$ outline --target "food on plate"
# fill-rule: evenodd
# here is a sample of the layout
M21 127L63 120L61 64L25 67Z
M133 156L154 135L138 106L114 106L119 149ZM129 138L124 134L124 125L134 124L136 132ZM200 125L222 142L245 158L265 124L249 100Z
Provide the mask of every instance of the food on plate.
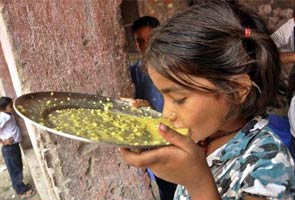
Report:
M101 141L134 146L155 145L169 144L158 134L158 127L159 123L163 123L173 128L168 119L162 118L154 118L150 116L142 117L135 116L117 112L113 112L109 109L112 107L108 105L106 109L96 109L74 108L55 110L48 115L46 122L56 130L77 135L83 137L88 138L94 141ZM182 134L188 133L187 129L178 129L176 130Z

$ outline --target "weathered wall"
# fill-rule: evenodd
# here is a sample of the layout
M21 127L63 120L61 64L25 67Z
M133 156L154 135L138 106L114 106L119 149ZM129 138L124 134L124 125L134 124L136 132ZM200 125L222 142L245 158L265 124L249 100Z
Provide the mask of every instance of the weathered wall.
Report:
M293 0L258 0L260 1L252 0L240 0L240 2L248 6L254 10L263 17L266 23L271 31L275 31L278 28L289 19L292 17L293 12L293 8L295 8L295 1Z
M179 0L149 0L147 1L138 1L139 11L140 16L148 15L153 16L158 18L160 22L164 22L165 20L176 12L182 10L188 6L188 2L185 0L177 1Z
M3 95L10 96L8 97L15 98L16 95L14 91L11 78L9 74L9 73L4 56L2 50L2 48L0 48L0 74L1 72L0 81L0 96Z
M122 30L119 26L120 11L114 5L118 6L116 1L106 1L108 0L94 1L89 0L81 1L47 1L26 1L6 1L5 11L5 15L9 17L9 29L13 36L13 41L16 48L18 58L17 59L24 89L28 91L53 90L74 91L86 92L117 96L128 94L127 79L127 73L124 67L126 64L126 59L123 55L124 49L124 35L122 35Z
M21 81L22 93L50 90L93 93L115 97L122 96L129 96L133 93L130 83L127 70L128 63L125 51L125 42L124 33L120 23L120 12L119 8L120 0L77 0L73 1L63 0L55 0L49 1L43 0L35 1L2 0L3 8L2 13L5 19L13 48L17 71ZM126 165L118 153L117 148L82 143L43 132L35 129L31 129L32 138L36 140L37 150L48 179L52 190L49 199L117 199L154 199L148 187L148 179L143 171Z
M269 27L273 32L275 30L289 19L292 17L293 9L295 6L295 0L258 0L260 1L254 0L236 0L248 6L254 10L262 16ZM185 9L190 3L193 4L204 3L211 0L185 0L181 1L165 0L150 0L146 1L138 1L140 16L147 15L155 16L162 22L166 20L169 16L173 15L177 11Z

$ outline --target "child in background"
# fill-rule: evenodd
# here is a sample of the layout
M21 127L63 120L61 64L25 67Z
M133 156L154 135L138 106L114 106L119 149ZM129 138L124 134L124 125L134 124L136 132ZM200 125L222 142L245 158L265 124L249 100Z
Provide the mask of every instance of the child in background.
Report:
M137 107L144 106L150 106L159 112L162 112L163 106L163 100L161 94L154 85L148 74L142 68L142 61L138 60L134 65L130 66L130 74L133 82L135 86L135 99L129 100L133 106ZM150 16L143 16L134 21L131 27L132 32L136 47L137 51L141 54L141 58L144 53L148 43L151 34L154 28L159 27L160 23L157 18Z
M21 198L27 198L33 196L36 192L32 188L31 184L23 184L23 167L21 153L19 145L22 139L20 130L13 115L13 106L12 108L13 103L12 99L8 97L1 97L0 100L0 141L2 145L2 154L12 182L12 185L17 194L21 196Z
M163 95L164 99L163 115L171 120L176 128L189 128L189 137L181 135L163 124L159 124L159 134L172 145L141 152L134 152L124 148L120 148L121 155L131 164L137 167L150 168L158 176L168 181L178 184L174 197L175 200L196 199L214 200L221 199L276 199L293 200L295 193L294 162L288 150L278 137L268 127L266 112L273 102L279 102L278 87L281 71L279 56L277 49L260 17L249 9L229 3L223 0L219 0L192 7L172 17L158 29L154 33L146 50L144 60L148 72L155 85Z

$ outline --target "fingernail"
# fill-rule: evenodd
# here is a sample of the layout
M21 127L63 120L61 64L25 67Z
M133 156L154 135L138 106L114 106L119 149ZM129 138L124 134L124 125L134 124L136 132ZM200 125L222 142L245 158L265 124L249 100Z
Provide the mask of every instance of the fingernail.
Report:
M159 125L159 129L164 132L166 132L168 129L169 128L165 125L161 123Z
M119 147L118 149L119 153L121 151Z

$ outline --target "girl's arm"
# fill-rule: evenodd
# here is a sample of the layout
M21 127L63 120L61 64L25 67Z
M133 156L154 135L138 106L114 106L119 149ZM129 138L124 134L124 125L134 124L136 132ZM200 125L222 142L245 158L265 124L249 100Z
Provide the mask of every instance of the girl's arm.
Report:
M264 198L260 197L256 197L248 195L245 195L243 199L246 200L267 200Z

